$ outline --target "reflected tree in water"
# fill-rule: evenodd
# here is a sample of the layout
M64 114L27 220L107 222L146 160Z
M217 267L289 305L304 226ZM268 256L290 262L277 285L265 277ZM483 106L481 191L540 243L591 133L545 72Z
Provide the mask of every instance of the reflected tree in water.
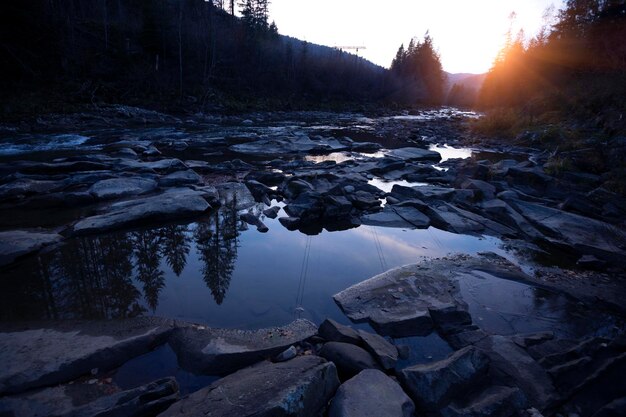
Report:
M194 237L200 259L203 263L202 271L204 281L210 290L217 304L222 304L230 284L237 257L237 250L239 245L238 219L237 212L234 207L228 207L224 206L207 221L199 222L194 232Z
M160 230L151 229L132 233L132 237L134 245L135 264L137 273L136 277L143 284L143 289L144 297L150 309L154 312L158 304L159 293L165 284L164 272L160 268L161 253L160 246L161 248Z
M168 265L177 276L180 276L186 265L187 259L190 249L190 244L191 238L187 235L188 227L187 225L169 225L160 229L161 247L161 253Z
M100 237L80 238L63 247L58 257L49 265L53 275L57 277L58 287L64 295L60 298L67 303L62 310L80 312L80 318L120 318L136 316L144 312L138 302L140 294L132 281L132 255L133 245L131 240L127 234L116 234Z
M132 242L126 233L97 237L88 237L70 240L55 252L42 254L25 262L18 268L3 275L0 291L4 295L11 295L2 298L2 318L7 319L13 317L24 319L61 319L68 318L91 319L106 319L132 317L142 314L144 310L139 303L140 293L133 284L132 277L133 270L132 259L133 249Z

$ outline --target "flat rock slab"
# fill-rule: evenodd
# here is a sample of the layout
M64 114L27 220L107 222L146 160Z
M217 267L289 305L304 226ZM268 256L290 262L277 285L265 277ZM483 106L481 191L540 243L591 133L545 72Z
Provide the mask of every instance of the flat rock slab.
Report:
M328 417L411 417L416 409L413 402L396 382L379 370L368 369L363 371L340 386L332 401Z
M626 251L623 246L626 236L624 232L606 223L575 214L536 204L518 200L512 200L508 203L538 229L547 235L554 242L569 246L582 254L589 254L622 265L626 264Z
M467 305L460 294L459 279L469 273L487 273L501 278L527 281L524 274L515 266L497 255L485 254L475 257L462 255L439 259L427 260L417 264L396 268L357 284L333 296L336 302L350 319L356 322L368 321L380 334L395 337L402 337L428 334L436 327L449 331L471 324L471 318L467 310Z
M27 327L4 328L0 330L0 394L18 393L28 389L66 382L88 373L93 369L106 370L120 365L130 359L146 352L164 342L172 329L170 320L146 317L133 319L110 321L46 323Z
M409 147L390 150L386 155L389 156L409 161L428 161L439 162L441 159L441 155L437 152L419 148Z
M363 224L373 226L407 228L428 228L430 224L430 219L416 208L410 207L399 207L385 206L381 212L361 216L361 220Z
M62 385L28 392L21 395L0 397L0 414L15 417L47 417L51 416L78 417L91 417L96 415L123 416L154 415L165 410L178 399L178 384L174 378L165 378L130 390L121 391L116 385L85 382Z
M182 327L175 330L169 342L176 353L181 367L198 374L217 375L223 375L269 358L280 353L293 344L304 340L317 333L317 327L309 321L304 319L299 319L286 326L256 330L216 329L197 326Z
M156 196L138 199L112 205L109 212L80 220L73 227L74 234L80 235L103 232L136 225L144 222L172 220L201 214L210 208L202 192L194 191L190 189L173 189Z
M48 245L56 243L62 240L62 236L56 233L25 231L8 231L4 232L0 232L0 266L8 265L19 257L35 252Z
M135 195L145 194L156 190L158 183L153 179L137 177L139 178L117 178L101 180L92 185L89 191L95 198L104 200L105 199L112 199Z
M173 405L159 416L163 417L184 416L206 416L217 417L246 416L265 417L284 416L311 417L318 416L336 391L339 383L335 366L321 358L314 356L301 356L289 361L276 364L263 362L255 366L243 369L220 380Z

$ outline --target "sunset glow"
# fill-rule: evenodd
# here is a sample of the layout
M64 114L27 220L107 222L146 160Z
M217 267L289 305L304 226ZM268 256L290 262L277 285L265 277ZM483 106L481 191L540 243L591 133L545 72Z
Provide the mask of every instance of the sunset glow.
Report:
M454 73L460 72L481 73L488 70L503 43L510 24L509 17L512 11L516 13L513 29L515 33L522 27L527 35L534 35L542 27L544 11L552 5L558 10L562 5L562 0L478 0L474 1L458 0L427 1L391 0L384 2L369 0L344 0L340 1L326 0L272 0L270 20L276 20L280 33L316 43L332 46L366 46L365 50L359 50L359 55L387 68L401 43L407 44L412 37L421 37L428 29L440 53L444 70Z

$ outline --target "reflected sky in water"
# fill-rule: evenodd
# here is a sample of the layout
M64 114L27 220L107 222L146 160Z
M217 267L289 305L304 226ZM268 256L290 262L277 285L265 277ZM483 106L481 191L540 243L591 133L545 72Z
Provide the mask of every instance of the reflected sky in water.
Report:
M191 224L175 225L107 235L72 239L55 251L25 260L3 274L0 284L2 303L0 310L2 320L73 318L116 318L150 314L203 323L212 326L238 328L257 328L285 324L297 317L308 318L318 323L328 316L344 323L349 323L331 298L333 294L393 267L416 262L423 256L434 257L458 252L473 253L490 250L504 255L496 238L457 235L435 229L415 230L363 226L340 232L326 232L313 236L287 231L277 220L263 219L271 230L264 235L240 221L237 212L223 207L219 212Z
M0 274L0 319L4 321L47 319L86 319L121 318L149 314L205 324L214 327L253 329L287 324L296 318L307 318L318 324L328 317L345 324L350 323L332 299L332 295L348 287L394 267L417 262L426 257L440 257L454 253L474 254L491 250L515 262L514 256L501 248L502 243L498 238L459 235L432 228L419 230L365 226L337 232L323 232L314 236L288 231L276 220L262 218L271 231L263 234L241 222L238 211L225 207L216 212L190 224L175 224L126 232L72 239L53 251L28 258ZM476 324L490 332L506 334L551 330L564 336L574 336L599 331L611 323L604 317L591 318L590 313L565 296L511 281L468 273L460 278L462 295ZM425 360L435 352L445 351L435 340L433 346L411 360L416 363ZM259 204L249 209L259 214L265 206Z

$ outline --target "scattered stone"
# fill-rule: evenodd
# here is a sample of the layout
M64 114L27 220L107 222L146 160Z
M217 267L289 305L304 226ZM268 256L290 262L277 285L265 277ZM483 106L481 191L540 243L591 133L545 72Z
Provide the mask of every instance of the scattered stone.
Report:
M275 364L266 362L244 369L218 380L208 387L200 390L173 405L158 417L191 416L211 415L218 416L267 416L316 417L320 415L339 386L335 365L321 358L309 355L298 357L289 361Z
M415 410L413 402L396 382L379 370L366 369L340 386L330 406L329 417L412 417Z
M365 350L353 344L337 342L329 342L324 344L319 353L320 356L334 363L337 367L340 374L348 378L353 376L365 369L381 369L373 357Z
M20 257L37 251L44 247L61 241L63 237L57 233L28 231L16 230L18 231L10 231L0 232L0 266L8 265Z
M183 368L198 374L215 375L224 375L276 355L282 352L295 343L303 341L317 332L317 327L308 320L299 319L286 326L251 331L231 329L217 329L194 326L177 328L168 341L176 353L180 364Z

